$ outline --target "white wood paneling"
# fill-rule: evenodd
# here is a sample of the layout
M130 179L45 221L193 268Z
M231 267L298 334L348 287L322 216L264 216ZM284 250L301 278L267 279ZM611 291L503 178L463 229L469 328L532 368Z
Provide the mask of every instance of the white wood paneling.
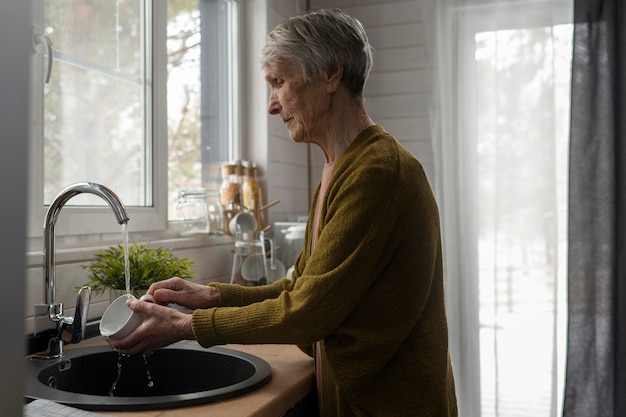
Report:
M393 26L404 23L413 23L422 21L422 7L421 2L413 0L406 0L402 1L371 2L361 1L354 1L352 5L347 5L341 8L348 13L352 14L358 18L365 26L368 31L378 26ZM417 38L413 41L418 41L421 39Z
M382 117L412 117L426 115L428 114L428 93L411 93L409 94L384 95L368 97L366 101L366 106L371 116L375 119Z
M433 152L431 141L429 107L433 84L431 67L434 38L433 34L434 10L433 2L425 0L386 1L366 0L311 0L311 9L334 7L341 9L359 19L365 27L372 45L375 49L375 63L364 91L368 111L374 120L392 134L421 161L432 183L434 179ZM312 165L311 169L319 169Z
M380 49L375 52L375 63L372 71L376 73L381 72L389 72L411 70L426 67L426 49L422 46L411 46L411 47Z
M410 69L402 71L394 71L393 76L385 73L371 73L364 90L365 95L368 99L375 96L401 94L421 92L428 92L431 87L430 71L425 69Z

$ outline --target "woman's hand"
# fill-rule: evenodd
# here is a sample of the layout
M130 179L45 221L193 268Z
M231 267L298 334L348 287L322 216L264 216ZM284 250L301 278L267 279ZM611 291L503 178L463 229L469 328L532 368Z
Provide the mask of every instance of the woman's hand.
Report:
M146 293L154 297L156 303L165 305L170 303L174 303L185 307L192 310L200 308L209 308L217 305L219 298L219 292L216 288L202 284L196 283L176 277L157 282L151 285Z
M217 305L219 298L219 291L213 287L184 280L178 277L174 277L151 285L146 293L154 298L155 303L130 299L125 302L134 313L142 316L143 321L137 329L124 338L110 341L111 347L123 354L148 354L159 348L172 344L181 340L191 340L195 339L192 328L192 315L181 312L166 306L167 304L174 303L192 310L200 308L209 308Z
M112 340L110 342L111 347L123 354L149 354L157 349L182 340L194 340L191 322L192 318L191 314L182 313L174 309L154 303L139 300L129 299L126 303L133 312L142 316L143 321L137 329L122 339Z

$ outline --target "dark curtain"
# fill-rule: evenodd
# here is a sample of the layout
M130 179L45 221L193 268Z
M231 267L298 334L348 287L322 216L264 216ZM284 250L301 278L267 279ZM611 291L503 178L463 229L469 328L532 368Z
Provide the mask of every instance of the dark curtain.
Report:
M626 115L624 111L626 100L626 20L624 0L574 0L574 44L572 74L572 106L570 162L568 294L568 339L564 417L588 417L595 416L626 417L626 153Z

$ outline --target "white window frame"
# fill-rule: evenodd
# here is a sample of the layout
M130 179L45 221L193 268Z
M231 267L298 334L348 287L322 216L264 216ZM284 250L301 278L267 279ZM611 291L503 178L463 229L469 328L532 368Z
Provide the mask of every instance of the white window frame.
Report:
M146 32L153 36L147 36L146 69L146 103L151 103L151 108L148 112L146 124L147 152L153 158L146 162L151 165L152 176L147 181L147 188L152 194L152 207L126 207L129 216L128 229L130 233L143 232L150 240L162 237L172 238L168 232L167 211L168 202L167 123L167 75L166 26L167 18L166 1L146 1ZM43 94L44 70L47 59L33 41L31 81L31 119L29 139L29 180L27 224L27 236L31 242L30 246L36 246L43 234L43 225L48 206L43 203L43 148L44 142L43 129ZM62 209L55 228L56 236L89 235L88 241L109 241L108 235L119 237L121 229L109 207L68 206ZM236 115L231 118L230 156L235 157L240 153L239 124L240 117ZM33 9L33 36L41 31L43 20L42 0L35 2ZM228 87L232 95L231 110L239 110L238 90L239 74ZM239 54L232 54L233 64L239 66ZM241 23L241 9L235 18ZM78 242L86 239L69 239ZM240 38L237 33L235 43ZM238 1L240 10L243 4ZM238 24L237 32L242 30Z

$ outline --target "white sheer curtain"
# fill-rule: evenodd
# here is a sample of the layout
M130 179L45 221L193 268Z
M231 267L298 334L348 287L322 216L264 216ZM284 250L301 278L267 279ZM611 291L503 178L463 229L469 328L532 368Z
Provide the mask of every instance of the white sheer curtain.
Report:
M437 0L437 90L432 110L433 132L436 167L435 187L442 215L448 308L452 350L461 415L465 417L551 417L560 415L562 406L566 307L565 295L567 180L572 1Z

